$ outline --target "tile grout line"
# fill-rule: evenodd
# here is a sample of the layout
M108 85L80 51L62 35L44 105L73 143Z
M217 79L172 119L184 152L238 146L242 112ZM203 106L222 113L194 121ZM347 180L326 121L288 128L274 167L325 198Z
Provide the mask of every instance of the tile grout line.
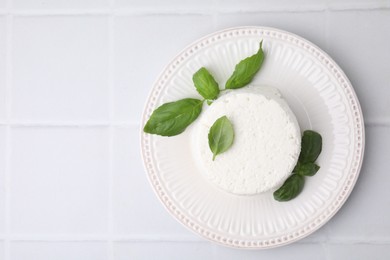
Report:
M108 227L107 256L108 260L114 260L113 243L113 237L114 233L113 226L113 194L114 172L113 167L114 153L113 155L114 147L114 128L110 122L109 131L109 152L108 189ZM109 14L108 19L108 87L109 91L108 95L109 101L109 121L113 120L114 116L114 88L115 84L114 75L114 16ZM109 7L111 11L114 4L114 0L109 0Z
M194 243L211 243L203 238L192 238L185 236L179 236L165 235L161 236L151 235L114 235L110 237L106 234L66 234L62 235L28 234L13 234L8 237L8 240L14 242L107 242L110 238L113 242L122 243ZM294 242L294 244L309 245L315 244L322 245L320 244L333 245L390 245L390 239L376 238L378 239L347 239L336 238L325 241L300 241ZM5 237L0 236L0 240Z
M0 122L0 126L21 127L82 127L111 127L109 126L116 127L127 127L138 126L140 123L136 121L130 121L128 122L124 121L112 122L106 121L76 122L59 122L31 121L12 121L6 122L8 121L2 121L4 122Z
M5 231L4 250L4 260L10 260L10 181L11 145L11 127L9 124L11 116L12 93L13 73L13 61L13 50L12 46L13 36L13 16L11 12L6 16L6 80L5 99L6 121L5 146L4 187L5 204L4 206L5 214L4 227ZM7 0L7 9L10 10L12 9L12 0Z
M325 10L325 14L324 12L325 18L325 26L324 30L325 40L325 45L327 52L329 49L329 24L328 26L329 22L329 17L330 15L329 10Z
M6 140L5 145L6 149L5 160L5 178L4 182L5 188L5 235L4 244L5 260L11 259L10 258L10 204L10 169L11 147L11 130L9 126L7 126L6 129Z
M73 122L75 123L69 122L41 122L35 121L37 122L0 122L0 126L6 127L8 126L12 128L24 128L22 127L31 128L38 128L42 127L47 128L97 128L119 128L138 127L140 126L140 122L131 121L127 122L104 122L106 121L98 122ZM390 119L384 118L375 118L371 119L365 119L365 127L390 127Z
M214 0L212 1L213 5L213 13L211 15L212 22L213 26L213 30L216 31L217 29L217 27L219 16L217 9L218 11L218 1L216 0Z
M78 15L93 16L105 16L109 15L116 16L139 15L203 15L224 14L237 14L260 13L307 13L312 12L335 11L335 12L364 11L389 10L390 6L380 5L368 5L366 6L352 5L350 6L325 6L302 8L293 8L289 7L285 8L276 7L266 8L262 7L250 8L246 7L237 11L236 7L224 7L220 9L211 10L207 8L193 9L177 9L173 12L171 8L161 8L157 9L145 8L113 8L108 11L105 9L66 9L68 10L60 9L43 9L21 10L13 10L12 13L6 9L0 9L0 15L5 15L12 14L15 16L74 16Z

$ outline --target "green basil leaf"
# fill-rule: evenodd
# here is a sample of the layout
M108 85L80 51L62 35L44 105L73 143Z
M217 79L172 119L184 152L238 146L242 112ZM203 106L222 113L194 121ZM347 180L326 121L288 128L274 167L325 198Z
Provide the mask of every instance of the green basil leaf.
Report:
M231 146L233 142L234 138L234 132L232 124L226 116L222 116L222 117L216 120L210 129L208 136L209 146L213 154L213 160L215 160L216 155L220 154L228 150Z
M211 100L213 100L217 98L220 92L218 84L213 77L206 68L202 67L193 75L193 82L199 94L206 99Z
M283 202L284 201L288 201L293 199L302 191L304 184L304 177L300 175L296 174L292 174L284 183L280 188L273 193L274 198L275 200Z
M318 157L321 152L322 148L322 139L321 135L314 131L310 130L305 130L302 137L301 148L301 152L299 158L299 162L302 163L307 163L309 162L314 163Z
M178 101L166 103L162 105L155 110L154 111L144 127L144 132L163 136L172 136L177 135L183 132L199 115L202 109L203 101L196 99L186 98Z
M320 168L319 166L314 163L306 163L304 164L297 164L297 166L295 167L293 172L300 175L305 176L314 176Z
M301 164L299 161L298 161L292 172L295 173L298 171Z
M237 89L245 86L251 82L254 77L261 67L264 59L264 53L262 47L262 42L261 40L259 49L257 53L251 56L246 58L238 63L235 67L235 69L233 73L226 83L226 89Z

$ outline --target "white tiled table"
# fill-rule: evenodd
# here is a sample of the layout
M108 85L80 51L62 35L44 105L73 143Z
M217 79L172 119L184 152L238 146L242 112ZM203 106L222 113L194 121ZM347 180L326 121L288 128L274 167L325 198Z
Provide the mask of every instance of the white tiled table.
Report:
M292 0L263 1L249 0L234 1L207 0L0 0L0 260L55 260L184 259L371 259L390 259L390 0L330 0L326 1ZM350 198L336 216L316 233L292 245L265 251L243 251L225 248L210 243L188 231L169 216L157 200L148 183L141 163L138 135L143 105L157 75L175 54L197 38L223 28L242 25L261 25L281 28L305 37L329 53L340 65L352 82L360 100L365 115L367 136L366 155L360 178Z

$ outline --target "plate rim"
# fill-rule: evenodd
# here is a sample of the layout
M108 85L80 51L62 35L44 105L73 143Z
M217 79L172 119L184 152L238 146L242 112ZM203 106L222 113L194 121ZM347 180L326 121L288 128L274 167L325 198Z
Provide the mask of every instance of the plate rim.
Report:
M167 65L162 70L154 82L146 100L141 117L141 122L139 130L142 163L149 182L158 199L171 216L189 230L205 239L223 246L248 250L267 249L278 247L290 244L310 235L319 229L329 221L341 208L350 196L360 174L364 158L365 148L365 129L363 112L358 98L354 89L350 81L344 72L339 66L326 52L310 41L294 33L273 27L261 26L239 26L235 27L231 27L216 31L199 38L188 45L175 55ZM328 68L332 70L331 73L336 79L338 83L337 87L343 87L350 91L350 98L345 93L347 100L353 100L356 105L355 109L351 108L353 112L358 113L352 115L353 121L353 131L356 135L353 141L359 140L360 148L359 152L354 151L355 158L352 159L351 166L348 175L355 173L349 181L348 188L343 194L337 194L338 198L334 199L337 203L325 217L322 216L319 223L312 222L304 226L304 232L300 232L283 240L273 238L263 242L252 245L248 245L237 240L226 237L214 237L210 236L211 232L197 224L189 226L189 221L184 221L185 216L179 211L175 211L170 208L166 199L164 199L158 184L156 184L153 178L153 169L147 164L151 157L147 153L145 146L145 139L148 134L143 133L143 129L148 117L148 110L152 102L153 96L158 89L158 85L163 85L164 81L163 76L175 69L177 65L186 60L183 56L188 57L199 49L208 46L203 44L204 41L218 36L225 35L224 38L234 38L239 35L246 35L245 30L250 32L251 35L262 35L280 34L288 36L284 41L299 43L314 54L317 54L316 58L321 57L321 60L325 60ZM359 125L357 124L356 119L360 120ZM238 33L241 31L245 32L242 34ZM161 91L157 91L159 95ZM353 163L356 165L354 169Z

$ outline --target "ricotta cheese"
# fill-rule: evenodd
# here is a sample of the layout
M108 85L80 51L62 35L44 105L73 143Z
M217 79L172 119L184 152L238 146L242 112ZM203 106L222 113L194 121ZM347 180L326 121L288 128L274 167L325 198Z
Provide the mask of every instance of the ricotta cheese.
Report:
M201 168L202 174L210 181L224 190L236 194L247 195L265 192L279 187L290 175L297 162L301 146L301 138L300 129L295 116L277 89L263 86L250 86L242 89L230 91L220 97L210 106L202 112L193 129L193 152ZM217 156L213 162L213 156L208 144L208 135L210 128L216 120L225 114L233 125L235 136L233 144L227 151Z

